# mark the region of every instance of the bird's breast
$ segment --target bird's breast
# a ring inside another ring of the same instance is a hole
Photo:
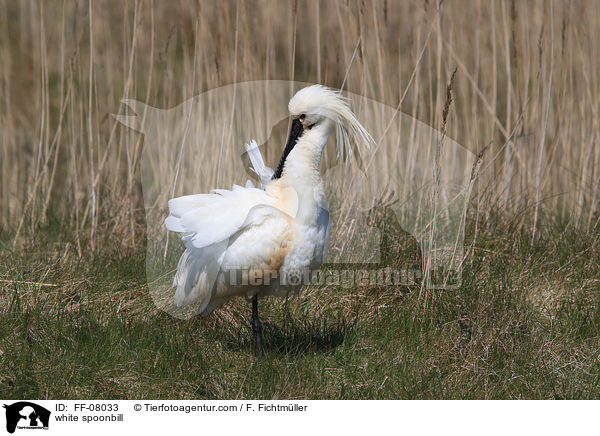
[[[309,225],[306,224],[296,223],[289,251],[286,255],[281,269],[283,273],[290,271],[299,271],[307,269],[316,269],[322,264],[327,247],[329,228],[328,212],[325,210],[327,219],[318,219]]]

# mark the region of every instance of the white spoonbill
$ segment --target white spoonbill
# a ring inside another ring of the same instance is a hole
[[[351,154],[351,140],[360,154],[361,147],[369,148],[372,138],[359,122],[340,93],[320,85],[312,85],[297,92],[290,101],[288,107],[292,120],[289,136],[278,165],[274,171],[265,166],[254,141],[246,148],[261,182],[261,188],[255,188],[249,180],[245,187],[234,185],[232,190],[216,189],[207,194],[188,195],[172,199],[168,202],[170,214],[164,222],[168,230],[180,233],[187,247],[180,259],[174,280],[176,305],[198,304],[200,314],[205,317],[234,297],[243,296],[252,299],[252,326],[258,354],[264,355],[262,328],[258,315],[258,296],[285,296],[292,292],[297,293],[308,277],[321,266],[327,249],[329,236],[329,213],[322,180],[319,170],[321,155],[329,137],[335,132],[337,136],[337,154],[340,161]]]

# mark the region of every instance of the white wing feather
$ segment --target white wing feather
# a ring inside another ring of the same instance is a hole
[[[207,194],[188,195],[172,199],[168,202],[170,214],[164,222],[168,230],[180,233],[186,245],[186,249],[178,264],[178,269],[173,283],[177,288],[175,295],[175,305],[181,306],[199,302],[199,312],[206,315],[225,302],[217,293],[216,284],[223,269],[232,266],[250,268],[270,262],[273,258],[277,258],[283,235],[290,227],[287,214],[279,209],[282,199],[278,199],[261,189],[234,185],[232,190],[219,189]],[[287,196],[293,198],[293,191]]]
[[[240,228],[252,207],[261,204],[273,204],[275,200],[264,191],[257,188],[251,188],[234,185],[232,191],[222,189],[214,190],[209,194],[203,194],[189,195],[171,199],[168,203],[170,214],[164,222],[168,230],[181,233],[183,241],[190,242],[194,248],[202,248],[226,239]]]
[[[188,246],[179,261],[176,274],[172,285],[177,286],[174,299],[175,305],[179,307],[193,303],[199,300],[199,305],[198,312],[201,313],[205,310],[210,301],[214,285],[218,277],[220,271],[220,267],[227,245],[227,241],[223,241],[207,247],[199,248],[194,247],[190,244],[185,244]]]
[[[206,300],[207,304],[202,303],[201,316],[207,316],[214,310],[219,308],[233,297],[242,296],[251,297],[256,290],[251,286],[231,286],[231,282],[226,286],[218,286],[218,284],[226,282],[230,270],[242,270],[247,274],[256,269],[261,271],[266,275],[268,270],[274,272],[279,269],[284,261],[289,245],[289,241],[292,231],[290,224],[291,217],[278,209],[267,205],[259,205],[252,209],[244,223],[238,231],[229,238],[229,243],[220,262],[220,274],[210,296]],[[281,295],[280,291],[278,277],[271,277],[261,276],[265,285],[271,285],[262,288],[262,295]]]
[[[264,161],[257,144],[255,140],[251,140],[249,144],[244,144],[252,165],[251,169],[258,175],[260,184],[262,189],[271,181],[274,171],[273,169],[265,165]]]

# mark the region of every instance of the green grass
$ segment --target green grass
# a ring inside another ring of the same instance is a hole
[[[261,310],[268,351],[266,358],[256,359],[249,325],[250,304],[240,299],[207,319],[178,320],[155,308],[146,290],[144,253],[103,250],[93,256],[85,251],[80,260],[73,244],[63,242],[52,225],[37,235],[35,246],[11,252],[5,236],[0,254],[0,278],[11,282],[0,282],[0,398],[192,398],[215,399],[256,398],[366,399],[375,398],[429,399],[454,398],[600,398],[600,251],[597,233],[581,233],[548,218],[538,241],[531,247],[531,235],[507,224],[480,226],[473,254],[467,258],[460,288],[441,291],[425,305],[417,289],[314,289],[290,300],[261,300]],[[23,281],[58,285],[46,286],[27,284]]]

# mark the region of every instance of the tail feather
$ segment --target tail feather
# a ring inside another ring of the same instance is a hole
[[[211,300],[216,283],[219,276],[220,267],[227,244],[223,242],[199,249],[189,245],[181,257],[178,264],[177,272],[174,278],[173,285],[177,287],[174,299],[176,306],[180,307],[194,303],[198,305],[198,312],[203,313]]]

